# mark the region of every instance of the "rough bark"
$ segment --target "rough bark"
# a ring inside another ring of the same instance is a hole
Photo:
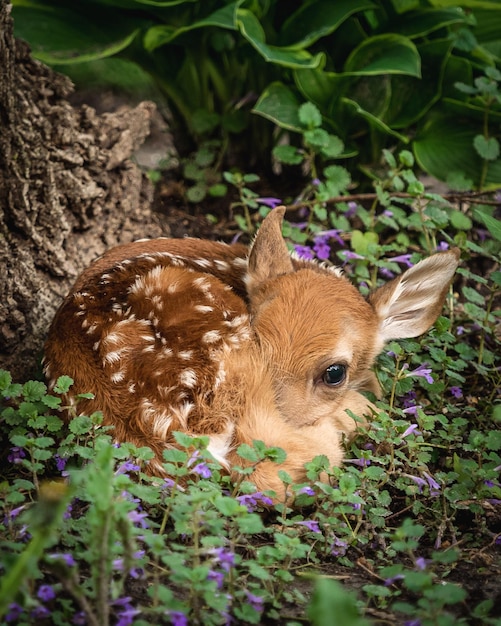
[[[113,244],[167,233],[151,209],[152,189],[150,182],[130,158],[149,133],[154,104],[145,102],[132,109],[124,107],[115,112],[99,115],[89,106],[74,108],[66,100],[73,90],[70,80],[31,58],[27,45],[13,39],[9,4],[4,0],[0,2],[0,367],[10,369],[16,379],[21,380],[36,373],[45,335],[56,308],[76,276],[90,261]]]

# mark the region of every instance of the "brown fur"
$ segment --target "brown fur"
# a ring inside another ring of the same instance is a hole
[[[334,466],[342,464],[342,437],[353,435],[357,423],[345,413],[347,408],[359,416],[370,414],[373,408],[360,391],[380,391],[371,367],[384,342],[391,338],[416,336],[427,330],[437,318],[458,261],[458,252],[451,251],[428,258],[373,294],[367,302],[339,271],[291,258],[280,233],[284,209],[276,209],[265,219],[249,252],[246,247],[191,239],[160,239],[130,243],[108,251],[80,276],[54,318],[46,345],[45,367],[52,386],[62,373],[74,378],[71,395],[92,391],[96,398],[78,402],[78,413],[102,410],[106,424],[113,424],[115,440],[150,446],[157,456],[148,469],[162,475],[162,451],[176,444],[172,434],[176,430],[210,437],[209,451],[228,468],[241,461],[235,451],[239,444],[261,439],[266,445],[283,447],[288,456],[282,467],[267,462],[257,465],[251,477],[259,489],[273,489],[280,497],[284,489],[276,471],[284,468],[296,482],[305,477],[304,463],[323,453]],[[324,373],[332,363],[346,367],[346,378],[336,385],[325,384]]]

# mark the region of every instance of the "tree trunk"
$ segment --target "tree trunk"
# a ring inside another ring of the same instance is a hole
[[[155,104],[144,102],[133,109],[122,108],[115,112],[99,115],[89,106],[74,108],[66,101],[73,89],[71,82],[30,57],[28,45],[14,39],[9,5],[6,0],[0,0],[0,367],[11,371],[15,379],[22,380],[37,374],[44,339],[55,310],[76,276],[90,261],[112,245],[142,237],[164,235],[158,217],[151,211],[152,185],[130,158],[148,135]]]

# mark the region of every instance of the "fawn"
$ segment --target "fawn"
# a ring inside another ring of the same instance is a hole
[[[235,449],[241,444],[261,440],[268,446],[280,446],[288,455],[282,466],[266,460],[255,467],[251,478],[259,490],[271,489],[281,498],[285,490],[277,471],[284,468],[296,483],[305,478],[304,464],[320,453],[326,455],[333,466],[342,464],[343,436],[352,437],[358,424],[345,411],[369,417],[374,407],[360,392],[369,391],[379,395],[379,387],[371,366],[387,340],[417,336],[428,330],[437,319],[459,260],[459,251],[454,249],[427,258],[364,298],[339,269],[296,258],[288,252],[281,230],[285,209],[279,206],[265,218],[250,248],[241,244],[230,245],[191,238],[142,240],[112,248],[82,273],[55,316],[45,348],[45,373],[53,387],[58,376],[65,374],[75,379],[67,402],[76,394],[92,391],[96,397],[78,401],[79,414],[102,410],[105,424],[113,424],[115,440],[150,447],[156,454],[146,471],[163,476],[162,451],[175,445],[173,431],[209,436],[208,451],[227,469],[242,462]]]

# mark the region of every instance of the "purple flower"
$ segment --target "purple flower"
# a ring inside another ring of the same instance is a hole
[[[384,586],[388,587],[395,583],[396,581],[404,579],[404,575],[400,573],[393,576],[386,579],[385,578]]]
[[[360,467],[367,467],[371,465],[371,463],[370,459],[364,458],[358,458],[353,459],[345,459],[345,462],[351,463]]]
[[[356,253],[349,250],[344,250],[340,252],[342,256],[344,260],[344,261],[351,260],[364,259],[364,257]]]
[[[315,493],[314,489],[310,486],[305,486],[298,490],[298,495],[303,494],[310,496],[314,496],[316,494]]]
[[[409,620],[405,622],[404,621],[404,626],[421,626],[421,621],[418,619],[412,619],[414,620]]]
[[[209,478],[213,475],[211,471],[205,462],[199,462],[194,468],[193,466],[192,472],[202,477],[203,478]]]
[[[147,513],[145,512],[141,513],[136,510],[131,510],[127,515],[130,521],[135,524],[143,528],[148,528],[148,523],[145,518],[147,518]]]
[[[269,207],[273,209],[282,203],[282,200],[278,198],[272,197],[259,197],[255,200],[260,204],[262,204]]]
[[[86,626],[87,622],[87,620],[85,612],[81,611],[79,611],[74,615],[72,619],[72,623],[76,626]]]
[[[423,475],[428,483],[428,485],[430,489],[430,495],[434,496],[438,496],[441,488],[437,481],[430,475],[423,471]]]
[[[428,367],[427,363],[423,363],[423,364],[414,370],[407,372],[406,376],[410,377],[414,376],[423,377],[431,385],[434,381],[431,375],[432,369]]]
[[[54,599],[56,596],[55,592],[52,586],[46,584],[40,586],[37,593],[38,598],[44,602],[48,602]]]
[[[244,494],[237,497],[237,500],[239,503],[247,508],[248,512],[253,512],[260,504],[266,506],[270,506],[274,503],[271,498],[265,495],[260,492],[255,492],[251,494]]]
[[[411,434],[411,433],[415,432],[415,434],[422,434],[417,430],[418,426],[417,424],[412,424],[401,434],[402,438],[404,438]]]
[[[450,389],[450,393],[457,399],[459,399],[463,397],[463,393],[461,388],[457,386],[451,386]]]
[[[444,251],[448,250],[450,246],[448,246],[450,245],[446,242],[443,241],[439,243],[436,249],[438,251]]]
[[[405,264],[408,268],[413,267],[414,264],[410,261],[410,259],[412,255],[410,254],[405,254],[394,257],[393,257],[389,260],[393,262]]]
[[[263,610],[264,600],[262,597],[255,595],[248,591],[244,592],[246,593],[247,598],[250,605],[256,612],[261,613]]]
[[[49,558],[53,560],[62,560],[65,564],[66,566],[71,567],[75,566],[76,562],[74,558],[71,554],[67,553],[53,553],[48,555]]]
[[[405,408],[414,407],[416,404],[417,395],[415,391],[413,390],[408,391],[403,398],[403,405]]]
[[[347,204],[348,209],[345,213],[346,218],[350,218],[356,215],[358,207],[358,204],[354,201],[349,201]]]
[[[22,459],[26,457],[26,453],[23,448],[16,446],[12,447],[11,446],[11,451],[7,458],[8,462],[12,463],[17,464],[21,463]]]
[[[310,260],[314,259],[314,255],[310,247],[302,245],[296,244],[294,247],[296,255],[300,258],[308,260]]]
[[[23,612],[23,608],[18,604],[14,602],[8,605],[8,611],[5,616],[5,622],[13,622],[19,619]]]
[[[390,279],[394,278],[395,274],[390,270],[389,269],[384,267],[380,267],[379,270],[380,275],[384,278]]]
[[[188,620],[187,618],[182,612],[178,611],[174,611],[170,610],[165,613],[170,617],[171,623],[174,626],[188,626]]]
[[[304,521],[300,521],[296,522],[297,525],[301,525],[306,527],[306,528],[312,532],[316,533],[320,533],[321,532],[318,521],[314,520],[306,520]]]
[[[344,556],[346,553],[348,545],[347,542],[339,538],[334,535],[332,545],[331,543],[330,551],[333,556]]]
[[[407,415],[417,416],[418,410],[422,408],[422,405],[417,405],[416,403],[416,405],[405,408],[402,412]]]
[[[7,513],[5,523],[14,519],[25,509],[25,504],[20,506],[13,509],[9,512]]]
[[[456,332],[457,336],[461,336],[465,332],[465,328],[463,326],[459,325],[456,330]]]
[[[213,556],[214,561],[221,566],[222,569],[228,572],[235,563],[235,554],[231,551],[223,547],[210,549],[210,552]]]
[[[140,470],[140,466],[136,464],[132,461],[131,460],[127,460],[119,466],[115,473],[115,475],[119,475],[126,474],[129,472],[133,472],[138,471]]]
[[[61,457],[60,455],[56,454],[54,457],[56,464],[57,470],[62,472],[65,468],[67,463],[67,458]]]
[[[323,260],[328,260],[330,256],[330,247],[327,242],[325,236],[316,236],[313,248],[315,252],[318,259]]]
[[[131,603],[131,597],[122,597],[124,598],[119,598],[111,602],[111,605],[120,608],[117,612],[117,618],[116,626],[130,626],[133,622],[136,615],[140,614],[139,610],[134,608]]]
[[[45,606],[41,605],[40,605],[36,607],[30,612],[30,617],[33,619],[38,620],[47,619],[51,614],[49,610]]]
[[[415,561],[415,565],[418,570],[422,571],[426,569],[427,562],[425,558],[421,557],[418,557]]]
[[[422,493],[423,488],[427,484],[425,480],[421,477],[407,474],[405,475],[412,480],[412,481],[418,485],[419,489],[419,493]]]
[[[211,581],[215,581],[217,589],[219,590],[222,588],[224,580],[224,575],[221,571],[210,570],[208,574],[207,579]]]

